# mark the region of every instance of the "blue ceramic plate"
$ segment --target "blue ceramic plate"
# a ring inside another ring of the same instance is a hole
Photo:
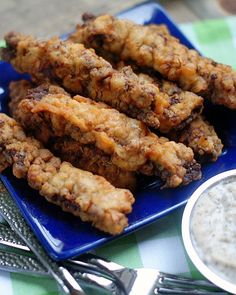
[[[27,221],[48,252],[53,258],[58,260],[67,258],[78,255],[92,249],[119,237],[112,237],[101,232],[93,228],[88,224],[83,222],[67,213],[63,212],[57,207],[47,202],[35,191],[29,188],[26,182],[22,180],[17,180],[12,174],[10,169],[0,176],[15,200]],[[189,197],[200,184],[214,175],[229,169],[236,168],[236,124],[236,115],[233,119],[233,112],[219,107],[212,107],[208,114],[208,118],[212,120],[225,145],[224,152],[217,162],[203,165],[202,169],[203,175],[202,180],[194,182],[187,186],[176,189],[168,189],[160,190],[158,184],[150,186],[151,180],[141,179],[136,194],[136,201],[133,207],[133,212],[129,216],[129,225],[120,237],[132,232],[150,223],[167,214],[174,209],[185,204]],[[163,23],[167,25],[171,32],[190,48],[194,47],[180,31],[162,8],[157,4],[150,2],[146,2],[119,14],[119,17],[130,19],[140,24],[156,23],[158,24]],[[21,79],[24,76],[16,73],[9,64],[2,62],[0,65],[0,95],[1,111],[7,112],[7,92],[9,81]]]

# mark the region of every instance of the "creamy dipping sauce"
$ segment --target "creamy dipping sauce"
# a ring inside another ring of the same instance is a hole
[[[193,209],[190,224],[191,238],[194,246],[199,256],[208,267],[215,273],[227,281],[236,284],[236,177],[234,176],[226,180],[219,182],[212,186],[202,194]]]

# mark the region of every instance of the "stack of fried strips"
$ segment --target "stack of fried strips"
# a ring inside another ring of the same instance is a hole
[[[42,144],[38,141],[31,137],[26,136],[21,126],[13,119],[2,113],[0,115],[0,140],[1,144],[0,151],[0,171],[2,171],[8,166],[13,165],[13,174],[19,178],[27,178],[29,185],[40,192],[48,201],[61,206],[63,210],[70,212],[79,217],[84,221],[91,221],[95,227],[111,234],[117,234],[123,231],[124,227],[128,224],[125,214],[131,212],[131,207],[134,200],[133,196],[128,190],[116,188],[102,177],[94,175],[90,172],[84,171],[74,167],[67,162],[63,162],[52,154],[49,150],[43,148]]]
[[[235,74],[231,68],[201,57],[194,51],[186,48],[170,35],[166,27],[153,25],[141,26],[125,20],[120,20],[108,15],[97,17],[84,15],[84,25],[78,25],[76,30],[65,42],[56,37],[44,42],[29,36],[12,32],[7,34],[5,38],[7,46],[1,52],[2,58],[12,64],[17,71],[30,74],[32,82],[23,80],[10,83],[10,96],[9,111],[14,120],[2,114],[0,131],[1,171],[9,165],[13,165],[13,173],[18,177],[26,177],[30,185],[37,190],[51,202],[58,204],[63,209],[81,217],[82,221],[91,221],[93,225],[103,231],[113,234],[121,233],[128,222],[125,214],[129,214],[134,198],[128,189],[135,190],[136,174],[155,175],[161,179],[164,187],[174,187],[187,184],[201,177],[200,165],[194,160],[194,155],[200,161],[211,160],[215,161],[222,152],[222,144],[214,129],[201,114],[203,107],[203,96],[234,109],[235,93],[234,85]],[[28,138],[21,127],[28,133]],[[51,151],[43,148],[42,144]],[[52,152],[60,158],[54,157]]]

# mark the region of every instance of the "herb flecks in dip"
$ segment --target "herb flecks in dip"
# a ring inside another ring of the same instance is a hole
[[[203,193],[197,202],[193,210],[190,227],[191,229],[193,243],[199,256],[211,270],[226,280],[232,283],[236,283],[236,176],[225,181],[222,181],[209,188],[206,192]]]

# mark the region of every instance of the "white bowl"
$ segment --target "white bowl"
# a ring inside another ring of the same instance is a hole
[[[235,184],[236,182],[236,169],[228,171],[219,174],[211,178],[205,182],[193,193],[188,202],[185,208],[182,220],[182,236],[184,244],[186,250],[188,255],[195,266],[202,274],[204,276],[210,281],[217,286],[226,291],[231,293],[236,294],[236,282],[234,284],[225,280],[217,274],[212,271],[202,260],[199,256],[193,244],[193,241],[191,236],[190,225],[193,210],[195,205],[201,196],[206,190],[220,182],[231,178],[235,178]]]

